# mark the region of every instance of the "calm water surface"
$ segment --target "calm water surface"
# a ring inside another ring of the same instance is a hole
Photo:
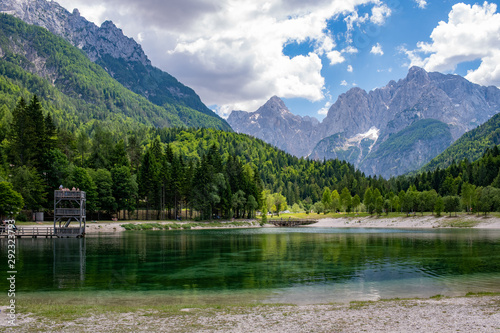
[[[84,239],[18,239],[17,249],[18,293],[33,295],[64,295],[70,297],[85,295],[144,297],[174,297],[198,301],[212,298],[218,302],[225,300],[279,302],[302,304],[403,297],[428,297],[438,294],[453,296],[473,292],[500,292],[500,230],[423,230],[300,228],[259,228],[245,229],[125,232],[109,235],[90,236]],[[6,243],[1,239],[0,268],[6,272]],[[6,280],[0,282],[0,289],[7,290]]]

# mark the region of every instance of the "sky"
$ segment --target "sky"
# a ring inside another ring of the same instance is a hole
[[[494,2],[482,2],[439,0],[148,0],[56,0],[69,11],[78,8],[82,16],[100,26],[106,20],[111,20],[128,36],[140,43],[153,65],[171,74],[181,82],[195,90],[205,104],[225,118],[233,110],[254,111],[274,95],[281,97],[293,114],[313,116],[322,120],[339,95],[354,87],[358,87],[368,91],[386,85],[389,81],[404,78],[410,66],[420,66],[427,70],[461,75],[475,83],[500,87],[500,10]]]

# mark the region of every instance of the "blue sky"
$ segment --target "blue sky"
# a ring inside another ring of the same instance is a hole
[[[339,49],[343,45],[355,47],[359,52],[347,56],[344,63],[329,66],[328,60],[323,60],[322,74],[325,79],[325,90],[329,93],[323,101],[311,102],[306,99],[294,98],[284,98],[285,103],[293,113],[301,115],[313,115],[320,119],[325,115],[314,115],[314,110],[319,110],[327,105],[334,103],[339,95],[356,86],[368,91],[386,85],[389,81],[404,78],[407,74],[410,63],[407,55],[400,51],[401,46],[411,49],[415,48],[418,42],[431,42],[430,35],[440,21],[446,22],[452,7],[458,1],[428,1],[426,7],[421,9],[415,1],[402,1],[396,3],[392,2],[391,14],[383,24],[378,26],[372,23],[362,24],[354,27],[353,36],[357,36],[350,44],[342,34],[337,34],[339,41]],[[453,70],[449,70],[444,72],[466,76],[468,70],[478,68],[480,60],[461,63]],[[311,48],[308,43],[295,44],[284,47],[284,52],[290,56],[307,53]],[[332,19],[329,25],[333,31],[346,32],[345,16],[341,15]],[[372,48],[379,44],[383,54],[375,54],[371,52]],[[361,6],[360,15],[366,13],[366,9]],[[472,5],[476,2],[468,1],[460,2]],[[348,66],[352,66],[352,71],[348,71]]]
[[[222,115],[227,116],[232,109],[254,111],[274,95],[281,97],[294,114],[314,116],[321,120],[340,94],[356,86],[368,90],[386,85],[389,81],[404,78],[410,66],[417,65],[427,70],[459,74],[478,84],[500,86],[500,14],[494,2],[414,0],[146,0],[139,2],[132,0],[59,0],[70,11],[77,7],[83,16],[99,25],[105,20],[110,19],[128,35],[140,43],[154,65],[170,73],[197,92],[205,103]]]

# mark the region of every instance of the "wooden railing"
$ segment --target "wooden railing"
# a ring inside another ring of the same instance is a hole
[[[54,227],[22,227],[17,229],[14,233],[16,237],[53,237],[76,236],[81,236],[85,233],[85,229],[82,227],[57,227],[54,231]],[[0,236],[4,237],[8,235],[8,229],[4,227],[0,227]]]
[[[86,192],[82,191],[66,191],[56,190],[55,193],[55,198],[58,199],[64,198],[71,199],[85,199],[86,197]]]
[[[76,216],[85,215],[85,209],[77,208],[56,208],[55,211],[55,215],[58,216]]]
[[[54,236],[54,228],[52,227],[48,228],[30,227],[21,227],[23,228],[18,228],[14,232],[15,235],[19,237],[26,236],[39,236],[43,237],[50,236]],[[2,235],[8,234],[8,230],[4,227],[0,228],[0,234],[4,234]]]

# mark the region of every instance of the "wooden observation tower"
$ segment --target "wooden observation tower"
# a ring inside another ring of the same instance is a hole
[[[86,192],[77,190],[56,190],[54,194],[54,234],[58,237],[74,237],[78,238],[85,236],[86,218]],[[70,226],[71,222],[76,222],[77,226]]]

